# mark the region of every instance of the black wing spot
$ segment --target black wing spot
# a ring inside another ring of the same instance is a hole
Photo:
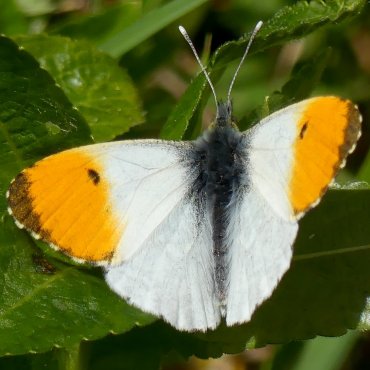
[[[305,122],[301,129],[299,136],[300,136],[300,139],[303,139],[305,134],[308,127],[308,122]]]
[[[98,185],[100,181],[100,177],[98,173],[98,172],[93,169],[88,169],[87,172],[88,172],[88,176],[92,181],[95,184],[93,185]]]

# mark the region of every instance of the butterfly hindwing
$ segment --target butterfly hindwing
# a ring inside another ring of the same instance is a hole
[[[273,211],[268,201],[251,184],[239,190],[235,196],[234,205],[230,212],[226,241],[229,255],[226,321],[229,326],[249,321],[256,308],[269,297],[283,275],[289,267],[292,254],[292,245],[295,239],[298,228],[297,222],[284,219]]]
[[[209,328],[215,328],[218,324],[221,316],[215,290],[214,279],[214,264],[212,252],[212,227],[209,213],[202,201],[193,196],[187,196],[178,203],[150,237],[146,239],[137,252],[130,258],[119,265],[106,268],[106,280],[110,287],[129,302],[146,311],[162,317],[180,330],[192,331],[197,330],[205,331]]]

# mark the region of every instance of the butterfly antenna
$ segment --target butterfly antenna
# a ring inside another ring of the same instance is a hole
[[[227,100],[228,104],[231,104],[231,99],[230,101],[231,93],[232,89],[237,76],[242,65],[248,53],[252,43],[254,39],[261,27],[262,27],[263,23],[262,21],[259,21],[256,25],[249,40],[248,44],[237,68],[230,84],[227,96]]]
[[[218,104],[215,89],[205,68],[201,61],[193,44],[187,32],[184,27],[180,25],[179,30],[189,45],[192,50],[194,55],[204,74],[208,82],[213,94],[215,101],[217,109],[218,109]]]

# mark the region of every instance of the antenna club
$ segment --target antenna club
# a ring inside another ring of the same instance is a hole
[[[188,34],[187,33],[185,29],[182,25],[179,25],[178,28],[182,35]]]
[[[217,98],[216,93],[214,87],[206,70],[198,55],[194,46],[187,32],[184,27],[180,25],[178,28],[181,33],[189,45],[201,69],[205,76],[212,91],[215,100],[216,106],[217,108]]]
[[[231,81],[228,92],[227,97],[227,101],[230,102],[230,100],[231,92],[237,76],[242,65],[248,53],[252,43],[255,37],[262,26],[264,22],[260,21],[258,21],[251,35],[248,43],[243,55]]]

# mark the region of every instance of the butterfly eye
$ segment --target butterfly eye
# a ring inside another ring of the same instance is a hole
[[[227,107],[227,111],[228,117],[230,117],[232,113],[232,103],[233,102],[229,101]]]

